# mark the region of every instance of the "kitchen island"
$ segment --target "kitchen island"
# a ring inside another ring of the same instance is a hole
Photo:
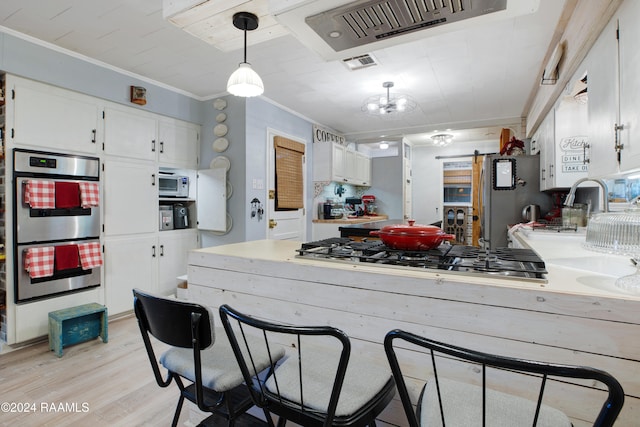
[[[597,274],[552,264],[548,266],[548,283],[508,279],[495,276],[474,277],[445,271],[400,269],[377,266],[295,258],[300,242],[263,240],[201,249],[190,252],[188,275],[189,299],[217,308],[220,304],[228,304],[241,311],[264,318],[292,324],[328,324],[342,329],[351,337],[354,350],[386,363],[382,343],[385,333],[397,327],[435,339],[484,351],[554,362],[595,366],[616,376],[625,389],[626,401],[617,425],[633,426],[640,417],[640,297],[625,294],[614,289],[585,286],[584,277],[598,280]],[[603,399],[603,392],[587,383],[577,391],[575,385],[555,384],[545,395],[549,402],[568,413],[576,426],[585,425],[584,418],[591,419]],[[417,351],[405,351],[408,362],[406,373],[413,397],[417,399],[419,381],[427,375],[427,361]],[[379,418],[390,425],[407,425],[398,397]],[[509,390],[514,379],[501,377],[491,384],[495,388]],[[460,374],[480,376],[472,370],[468,372],[449,372],[448,376],[463,380]]]

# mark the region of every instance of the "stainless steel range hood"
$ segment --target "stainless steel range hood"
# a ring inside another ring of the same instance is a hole
[[[346,49],[364,45],[387,38],[396,37],[413,32],[427,30],[436,26],[445,25],[455,22],[505,10],[508,0],[368,0],[358,2],[334,9],[306,18],[306,23],[328,44],[336,51],[342,51]]]
[[[288,28],[300,40],[327,60],[342,59],[449,31],[453,31],[498,20],[535,12],[539,5],[539,0],[361,0],[348,2],[337,0],[275,0],[271,8],[271,12],[279,23]]]

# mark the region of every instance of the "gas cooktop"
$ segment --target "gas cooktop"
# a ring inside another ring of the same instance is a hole
[[[544,262],[533,250],[514,248],[498,248],[489,251],[471,246],[443,244],[436,248],[425,251],[413,251],[392,249],[384,245],[380,240],[362,241],[355,241],[348,238],[331,238],[302,244],[296,257],[330,261],[353,263],[372,263],[378,266],[415,269],[444,270],[454,273],[477,276],[490,275],[503,278],[547,282],[545,275],[547,273]]]

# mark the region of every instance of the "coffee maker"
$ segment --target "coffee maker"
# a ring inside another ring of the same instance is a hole
[[[188,208],[181,204],[175,204],[173,208],[173,221],[174,229],[185,229],[189,227],[188,220]]]

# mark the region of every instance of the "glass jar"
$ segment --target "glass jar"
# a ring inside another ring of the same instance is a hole
[[[576,203],[571,207],[566,206],[562,208],[562,223],[564,227],[583,227],[587,226],[587,205],[583,204]]]

